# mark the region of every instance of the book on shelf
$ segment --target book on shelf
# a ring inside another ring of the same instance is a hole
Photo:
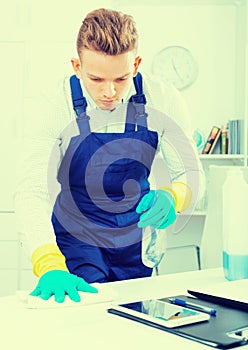
[[[221,135],[220,140],[221,138],[220,147],[220,154],[228,154],[229,144],[229,125],[228,122],[226,127],[222,127]]]
[[[215,148],[220,141],[221,132],[221,128],[216,126],[213,126],[211,130],[204,146],[202,152],[202,154],[212,154]]]
[[[229,122],[229,144],[228,153],[231,154],[240,154],[241,152],[241,136],[242,120],[236,119],[230,119]]]

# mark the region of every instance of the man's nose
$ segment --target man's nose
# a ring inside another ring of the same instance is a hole
[[[104,92],[104,97],[106,97],[110,99],[111,98],[115,95],[116,92],[114,83],[110,82],[111,83],[107,83],[104,85],[103,94]]]

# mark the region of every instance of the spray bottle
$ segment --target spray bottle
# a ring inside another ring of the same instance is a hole
[[[166,230],[164,229],[157,229],[151,226],[147,226],[143,228],[142,233],[142,261],[145,266],[152,268],[156,268],[160,263],[165,254],[166,248]]]

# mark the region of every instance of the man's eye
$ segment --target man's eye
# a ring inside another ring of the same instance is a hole
[[[89,78],[93,81],[101,81],[101,79],[99,78]]]
[[[117,81],[124,81],[128,78],[118,78]]]

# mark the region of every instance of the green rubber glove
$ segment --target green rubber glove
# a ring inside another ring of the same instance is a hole
[[[136,209],[136,213],[144,213],[140,217],[140,219],[137,226],[141,228],[147,226],[151,226],[155,228],[162,229],[166,228],[174,222],[176,218],[175,205],[175,200],[173,196],[169,191],[163,190],[150,190],[147,194],[143,196]]]
[[[84,279],[77,276],[66,271],[60,270],[52,270],[47,272],[41,276],[38,283],[36,287],[30,294],[32,296],[38,296],[43,299],[48,300],[53,294],[56,302],[60,303],[64,302],[65,295],[68,295],[72,301],[77,302],[81,300],[80,296],[78,292],[79,291],[91,293],[96,293],[99,291],[94,287],[89,285]]]

